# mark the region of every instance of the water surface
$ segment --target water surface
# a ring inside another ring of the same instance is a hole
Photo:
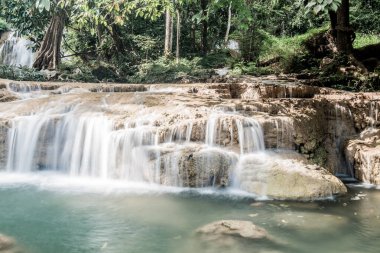
[[[231,252],[316,252],[380,252],[380,190],[353,187],[347,196],[333,200],[314,202],[295,202],[257,201],[251,196],[243,195],[227,191],[206,189],[201,191],[172,188],[159,188],[143,186],[123,187],[123,182],[103,182],[55,177],[26,176],[22,177],[1,175],[0,186],[0,232],[15,238],[25,253],[85,253],[89,252],[142,253],[152,252],[156,253]],[[258,242],[237,239],[218,243],[204,241],[194,233],[195,229],[208,223],[223,219],[249,220],[266,229],[271,235],[273,240]]]

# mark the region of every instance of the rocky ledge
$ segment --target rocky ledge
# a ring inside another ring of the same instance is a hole
[[[34,147],[39,149],[38,153],[28,153],[33,160],[29,165],[31,171],[46,168],[60,161],[52,161],[50,152],[59,133],[49,127],[71,124],[76,130],[76,119],[84,119],[83,131],[96,127],[86,120],[91,116],[109,120],[108,124],[113,128],[109,135],[110,139],[115,138],[113,153],[102,160],[108,167],[108,176],[120,178],[125,174],[123,164],[135,158],[126,154],[136,147],[128,144],[138,145],[146,149],[135,165],[140,169],[138,179],[170,186],[196,187],[215,186],[223,187],[233,186],[252,193],[278,199],[309,200],[324,198],[346,193],[346,188],[335,175],[351,176],[365,183],[380,184],[380,171],[379,119],[380,93],[353,93],[303,85],[295,80],[283,80],[270,76],[237,83],[129,85],[124,84],[34,83],[0,80],[1,96],[12,99],[4,99],[0,111],[0,165],[4,168],[9,162],[9,130],[29,124],[14,124],[24,115],[41,115],[43,124],[39,126]],[[103,156],[86,153],[79,156],[88,156],[89,162]],[[80,175],[84,164],[78,163],[78,168],[72,173]],[[103,144],[94,134],[97,143]],[[68,112],[72,113],[72,117],[66,118]],[[97,171],[93,171],[93,176],[99,176]],[[84,152],[80,146],[76,152]],[[82,138],[88,136],[84,132]]]

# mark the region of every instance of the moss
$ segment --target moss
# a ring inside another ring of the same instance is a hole
[[[311,159],[312,162],[320,166],[324,167],[326,165],[327,159],[327,154],[328,156],[326,149],[323,147],[318,147],[313,154],[313,157]]]

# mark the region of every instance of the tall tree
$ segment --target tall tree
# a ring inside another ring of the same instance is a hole
[[[229,36],[231,27],[232,13],[232,0],[229,4],[228,11],[228,15],[227,26],[224,42],[227,47],[227,45],[229,40]]]
[[[180,53],[180,46],[181,28],[181,18],[179,9],[177,7],[176,12],[177,19],[176,32],[176,59],[177,63],[179,63]]]
[[[324,12],[328,12],[329,14],[332,32],[338,52],[344,54],[350,54],[352,50],[353,46],[353,42],[355,38],[355,34],[350,24],[350,0],[311,0],[309,1],[304,1],[308,4],[306,6],[309,10],[313,10],[317,14]]]
[[[168,6],[165,13],[165,40],[164,55],[165,57],[169,57],[172,53],[172,44],[173,38],[172,40],[173,34],[173,20],[171,10]]]
[[[337,24],[336,31],[337,29],[336,38],[336,44],[338,51],[338,52],[342,53],[347,54],[351,53],[353,46],[354,32],[350,25],[350,20],[349,16],[350,12],[350,5],[349,0],[342,0],[341,4],[338,9],[337,12]]]
[[[65,4],[59,4],[59,0],[56,0],[55,5],[55,9],[52,16],[49,26],[44,36],[43,41],[37,53],[36,59],[33,64],[33,67],[39,70],[44,69],[48,69],[52,70],[57,69],[59,64],[61,53],[61,44],[63,36],[63,32],[68,15],[65,9]]]
[[[201,0],[202,19],[201,25],[202,23],[201,40],[201,44],[202,54],[205,55],[208,53],[208,0]]]

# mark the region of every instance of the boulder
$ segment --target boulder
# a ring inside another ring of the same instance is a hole
[[[234,167],[238,158],[236,154],[232,152],[228,152],[217,148],[204,148],[194,145],[182,147],[174,146],[172,148],[165,151],[161,150],[160,162],[161,180],[161,184],[169,186],[196,187],[209,187],[213,186],[218,187],[224,187],[230,185],[230,174]],[[157,164],[156,160],[153,164]]]
[[[256,225],[249,221],[231,220],[220,220],[222,221],[217,221],[206,225],[196,230],[197,233],[206,236],[206,238],[212,240],[221,239],[224,237],[237,237],[254,240],[268,239],[268,234],[266,230]]]
[[[278,154],[262,153],[260,154],[254,154],[243,157],[239,163],[237,171],[237,177],[242,190],[258,195],[280,200],[300,200],[304,201],[322,199],[331,197],[335,195],[345,194],[347,190],[344,184],[338,178],[334,176],[325,169],[316,165],[310,165],[304,160],[296,154]]]

